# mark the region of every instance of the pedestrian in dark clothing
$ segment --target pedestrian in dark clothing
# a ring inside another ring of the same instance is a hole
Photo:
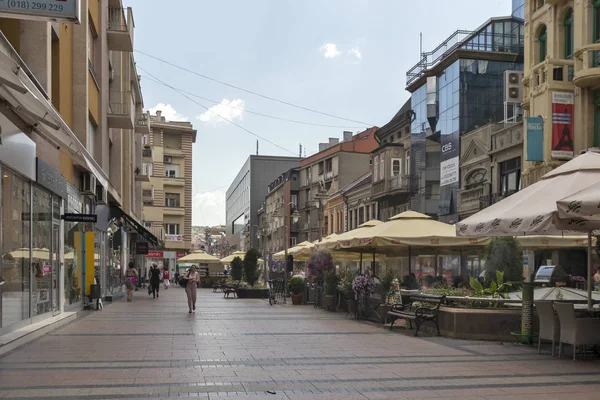
[[[178,271],[174,274],[175,279],[174,284],[177,285],[179,284],[179,279],[180,275]]]
[[[156,264],[153,264],[151,269],[150,270],[150,283],[152,290],[153,298],[159,297],[159,292],[161,277],[161,272],[159,268],[158,268]]]

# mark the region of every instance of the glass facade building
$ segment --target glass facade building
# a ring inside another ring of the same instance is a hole
[[[512,16],[517,18],[524,19],[525,0],[512,0]]]
[[[423,54],[422,60],[407,73],[408,90],[412,92],[412,105],[415,117],[411,127],[411,170],[416,172],[411,178],[411,189],[413,193],[411,209],[433,215],[429,202],[438,197],[436,214],[444,221],[458,221],[457,202],[457,192],[460,184],[456,170],[457,180],[449,183],[443,181],[433,173],[433,169],[440,170],[440,162],[443,162],[442,146],[447,149],[454,149],[459,156],[461,134],[492,121],[501,121],[512,116],[512,107],[508,108],[510,113],[505,116],[504,97],[504,72],[508,70],[523,70],[523,21],[516,18],[497,18],[489,21],[475,32],[457,31],[432,52]],[[430,88],[428,96],[427,77],[435,76],[435,84],[429,82]],[[432,101],[436,102],[435,111],[432,116]]]

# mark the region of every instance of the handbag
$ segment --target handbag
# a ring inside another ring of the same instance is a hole
[[[183,275],[181,278],[180,276],[178,283],[181,287],[185,288],[187,285],[188,281]]]
[[[149,284],[147,288],[148,292],[148,295],[151,295],[152,293],[152,285]]]

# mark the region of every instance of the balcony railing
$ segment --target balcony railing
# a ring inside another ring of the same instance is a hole
[[[383,180],[373,183],[372,188],[372,195],[380,195],[386,193],[394,193],[399,191],[404,192],[408,192],[410,189],[410,176],[406,175],[397,175],[385,180]]]
[[[330,171],[325,173],[325,178],[323,179],[328,180],[329,180],[333,178],[333,171]]]
[[[148,112],[146,113],[138,114],[136,117],[136,125],[135,129],[136,133],[147,134],[151,133],[150,132],[150,121],[149,114]]]
[[[110,128],[125,129],[134,129],[134,103],[131,91],[110,91],[109,96],[108,124]]]
[[[583,88],[595,87],[600,84],[600,42],[583,46],[575,51],[575,71],[574,82],[576,86]]]
[[[504,199],[517,192],[518,191],[508,191],[510,192],[500,193],[493,193],[488,195],[484,195],[480,197],[480,206],[479,204],[480,209],[483,209],[492,205]]]
[[[464,215],[469,215],[476,212],[480,210],[481,203],[480,199],[484,196],[485,190],[484,186],[474,187],[476,188],[466,189],[461,189],[458,194],[459,196],[458,203],[459,214]]]
[[[108,13],[108,22],[107,29],[108,49],[110,50],[128,52],[133,52],[133,36],[134,26],[132,9],[130,8],[125,9],[119,8],[109,8]]]

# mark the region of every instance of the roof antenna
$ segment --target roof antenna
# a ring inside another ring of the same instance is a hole
[[[256,144],[256,154],[258,157],[259,153],[259,142],[257,139]]]

